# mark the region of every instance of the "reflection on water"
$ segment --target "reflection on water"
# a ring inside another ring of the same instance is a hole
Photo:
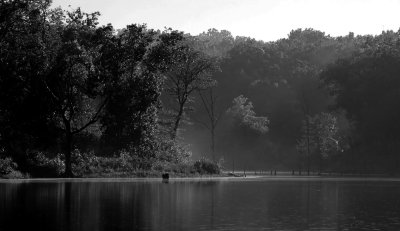
[[[210,230],[356,230],[400,230],[400,182],[336,181],[322,181],[318,180],[308,181],[281,181],[261,179],[249,181],[170,181],[167,185],[160,181],[79,182],[0,183],[0,230],[74,230]]]

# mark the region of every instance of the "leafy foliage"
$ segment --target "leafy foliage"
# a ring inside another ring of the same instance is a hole
[[[205,158],[201,158],[201,159],[194,162],[194,165],[195,171],[201,174],[220,174],[221,170],[221,166],[217,163],[213,161],[209,160]]]
[[[18,166],[17,165],[16,163],[12,161],[12,159],[8,157],[9,158],[1,158],[0,161],[0,175],[6,175],[16,170]]]
[[[111,25],[98,27],[98,13],[84,13],[80,8],[70,11],[64,11],[60,9],[49,10],[50,1],[9,1],[1,5],[2,16],[0,23],[2,36],[0,40],[1,54],[0,66],[2,73],[0,77],[1,89],[0,109],[1,113],[0,124],[1,149],[8,155],[13,154],[24,169],[30,169],[34,165],[48,169],[50,175],[59,175],[59,169],[64,169],[43,155],[35,154],[29,162],[25,154],[29,150],[38,150],[38,153],[51,152],[64,153],[65,174],[72,177],[76,160],[84,161],[84,159],[73,156],[78,143],[76,139],[84,137],[106,148],[109,153],[117,153],[123,149],[128,150],[131,160],[140,159],[138,168],[149,169],[158,149],[155,139],[160,96],[163,82],[163,74],[171,68],[176,43],[183,39],[182,33],[170,30],[161,33],[147,29],[145,25],[131,25],[119,33],[115,33]]]
[[[229,31],[211,29],[194,37],[169,28],[162,32],[149,29],[144,25],[132,24],[121,30],[115,31],[112,25],[98,26],[99,12],[85,13],[79,8],[74,10],[50,9],[50,0],[16,0],[0,2],[0,152],[4,172],[10,172],[10,156],[18,165],[18,170],[37,176],[85,175],[89,174],[162,170],[191,173],[211,168],[206,161],[190,163],[191,155],[208,152],[209,140],[207,136],[211,136],[211,151],[214,160],[215,154],[222,155],[244,167],[253,159],[252,168],[263,168],[281,166],[292,169],[303,164],[295,148],[311,157],[311,166],[320,158],[328,162],[328,168],[343,166],[350,170],[395,173],[400,169],[398,108],[399,102],[400,32],[387,31],[377,36],[356,36],[352,33],[337,38],[311,28],[292,30],[286,38],[267,43],[247,37],[233,37]],[[218,111],[228,111],[231,120],[225,121],[216,115],[215,104],[218,95]],[[194,144],[189,149],[186,143]],[[203,123],[205,117],[209,123]]]
[[[321,77],[329,88],[331,92],[336,98],[336,106],[346,111],[350,120],[354,122],[354,130],[351,135],[350,150],[357,150],[354,155],[365,160],[366,166],[373,171],[388,171],[393,172],[397,171],[400,161],[398,154],[397,147],[399,135],[398,130],[400,126],[397,119],[400,114],[398,107],[399,103],[398,90],[400,86],[400,82],[398,76],[400,72],[399,66],[400,60],[399,32],[388,31],[374,37],[368,36],[360,38],[357,44],[358,50],[350,56],[343,59],[339,59],[336,63],[329,66],[321,75]]]
[[[304,121],[303,132],[303,136],[298,142],[297,149],[302,153],[306,153],[308,148],[311,150],[311,153],[317,152],[322,158],[328,158],[330,153],[334,152],[339,150],[339,137],[337,137],[338,131],[337,118],[329,113],[321,113],[312,117],[308,116],[306,121]]]
[[[162,73],[167,71],[171,62],[173,48],[177,42],[183,39],[182,35],[178,32],[169,30],[159,34],[152,30],[147,30],[144,25],[131,25],[126,28],[115,40],[109,51],[110,57],[103,61],[110,63],[107,65],[114,65],[109,69],[113,70],[112,77],[107,85],[110,93],[109,103],[106,106],[106,114],[102,120],[104,131],[104,137],[107,147],[112,147],[108,151],[113,152],[117,150],[124,149],[141,158],[153,158],[157,147],[155,140],[159,102],[163,81]]]
[[[31,175],[31,176],[36,177],[60,177],[65,171],[65,164],[64,159],[65,159],[64,155],[60,154],[53,158],[49,158],[46,153],[38,151],[30,151],[27,156],[28,162],[28,167],[27,169]]]
[[[256,116],[256,114],[253,110],[253,106],[252,102],[248,101],[248,99],[242,95],[240,95],[233,100],[233,107],[229,108],[227,112],[232,115],[235,119],[239,120],[241,125],[249,128],[253,130],[257,131],[261,133],[265,133],[268,132],[268,127],[269,121],[267,117],[262,117]]]

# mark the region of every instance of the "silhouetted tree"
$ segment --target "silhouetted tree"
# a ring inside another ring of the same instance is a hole
[[[213,161],[215,161],[215,131],[219,121],[220,121],[221,116],[223,115],[223,111],[218,109],[217,105],[217,101],[218,97],[216,96],[215,89],[211,87],[203,91],[199,91],[199,95],[203,106],[207,116],[208,121],[206,122],[199,121],[202,125],[206,127],[210,132],[211,144],[211,150]]]
[[[216,60],[195,49],[184,43],[176,52],[174,56],[175,62],[172,67],[170,72],[167,74],[166,87],[166,92],[171,96],[175,103],[175,112],[173,126],[172,124],[171,138],[175,139],[183,116],[190,109],[186,106],[192,101],[192,96],[196,91],[209,88],[215,84],[215,82],[211,77],[212,73],[217,70],[217,65]]]
[[[104,139],[111,147],[111,151],[126,149],[131,150],[131,154],[147,160],[154,157],[157,147],[155,137],[157,128],[157,124],[159,105],[159,99],[163,85],[163,77],[164,73],[168,72],[173,62],[172,58],[175,50],[176,44],[183,39],[182,33],[176,31],[168,30],[162,33],[147,29],[145,25],[130,25],[119,34],[108,51],[108,57],[104,62],[108,65],[112,65],[109,84],[110,100],[106,107],[106,114],[102,120],[104,128]],[[150,166],[140,166],[148,168]]]

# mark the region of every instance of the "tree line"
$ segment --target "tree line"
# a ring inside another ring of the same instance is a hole
[[[215,90],[223,109],[231,107],[232,98],[241,95],[252,102],[257,113],[268,117],[268,133],[249,132],[239,123],[222,123],[219,132],[223,134],[218,139],[220,155],[225,156],[226,161],[241,163],[241,168],[268,169],[275,168],[288,170],[311,171],[317,172],[326,171],[350,173],[397,173],[399,168],[399,155],[397,155],[397,123],[395,118],[399,115],[397,92],[400,86],[397,80],[400,31],[385,31],[378,35],[355,36],[352,32],[345,36],[333,37],[315,29],[302,29],[292,30],[286,38],[270,42],[259,41],[245,37],[233,37],[229,32],[212,29],[197,36],[206,53],[221,57],[221,71],[213,75],[219,84]],[[230,117],[225,114],[224,120],[229,121]]]
[[[111,155],[123,151],[129,153],[129,162],[139,169],[149,169],[155,161],[169,155],[178,160],[179,153],[175,139],[178,128],[190,94],[194,91],[206,88],[213,83],[209,75],[217,66],[213,59],[198,51],[190,46],[190,37],[171,29],[156,31],[149,29],[144,25],[132,24],[121,30],[116,31],[111,24],[104,26],[98,26],[99,13],[85,13],[79,9],[68,11],[50,8],[51,1],[20,0],[22,1],[1,1],[0,39],[1,47],[0,70],[1,154],[12,157],[22,169],[29,172],[31,167],[29,161],[40,151],[46,158],[61,152],[65,168],[65,176],[73,176],[72,168],[75,150],[94,151],[96,155]],[[168,126],[158,120],[162,106],[159,98],[162,91],[168,92],[177,101],[178,111],[171,117],[174,125]]]
[[[144,25],[133,24],[117,30],[110,25],[98,25],[99,12],[85,13],[80,8],[68,11],[50,7],[51,1],[27,0],[1,1],[0,12],[0,156],[11,157],[23,172],[40,172],[38,166],[61,166],[65,176],[76,175],[78,165],[87,170],[100,163],[97,158],[120,169],[165,170],[169,162],[181,167],[190,160],[191,152],[197,157],[206,156],[216,162],[223,158],[226,169],[236,160],[237,168],[297,170],[301,172],[324,171],[370,173],[398,173],[399,164],[397,128],[399,81],[397,81],[399,57],[399,32],[388,31],[376,36],[355,36],[352,32],[346,36],[334,37],[313,29],[292,30],[286,38],[271,42],[258,41],[248,37],[233,37],[229,31],[212,29],[195,36],[171,29],[162,31],[149,29]]]

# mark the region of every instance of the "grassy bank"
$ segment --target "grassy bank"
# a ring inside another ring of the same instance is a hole
[[[93,155],[79,154],[74,159],[72,166],[74,177],[79,178],[114,178],[161,177],[162,173],[167,173],[172,177],[190,177],[213,176],[223,176],[227,175],[222,172],[221,164],[204,158],[194,161],[170,161],[155,159],[134,159],[128,155],[122,152],[119,156],[109,157],[101,157]],[[62,155],[57,155],[51,159],[40,153],[38,153],[30,159],[27,165],[24,169],[19,167],[11,158],[0,159],[0,178],[7,179],[51,178],[64,178],[65,166]]]

